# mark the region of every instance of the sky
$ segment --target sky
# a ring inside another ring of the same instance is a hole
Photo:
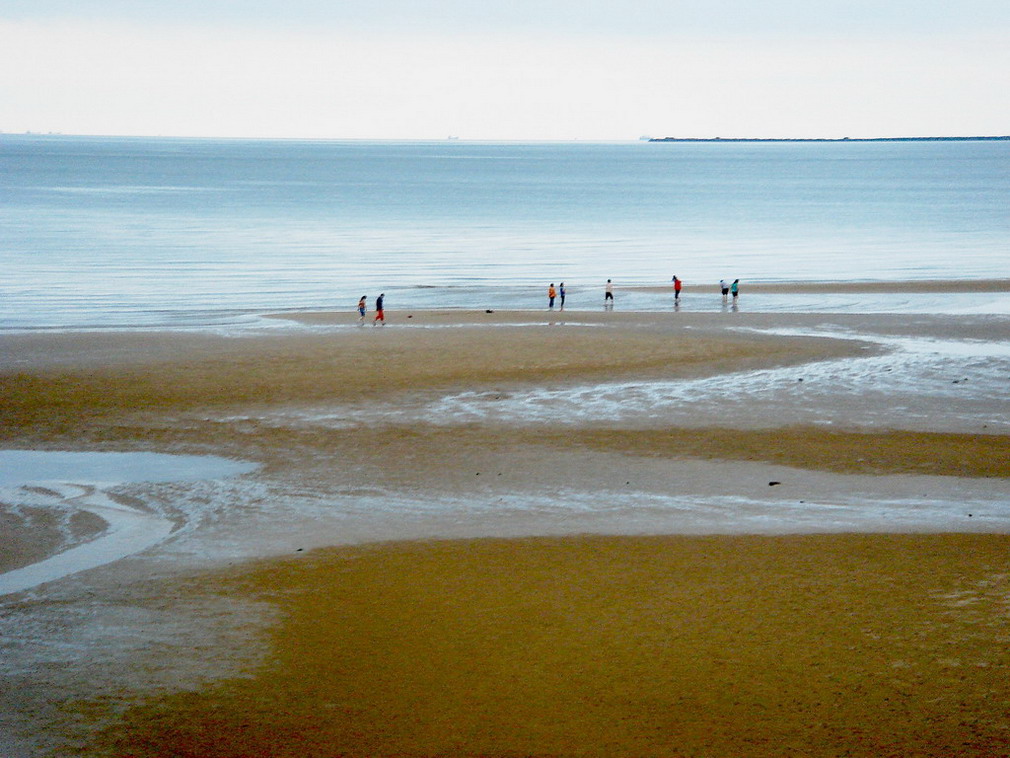
[[[788,137],[961,136],[1010,134],[1010,3],[1005,0],[834,0],[510,0],[499,4],[465,0],[0,0],[0,132],[213,137],[340,139],[623,140],[645,137]]]

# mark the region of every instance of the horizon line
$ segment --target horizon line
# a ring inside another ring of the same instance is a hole
[[[525,137],[507,138],[446,136],[442,137],[359,137],[321,136],[203,135],[137,133],[133,134],[63,132],[59,131],[8,131],[0,129],[0,137],[58,137],[108,139],[167,139],[192,140],[294,141],[337,142],[455,142],[522,143],[536,142],[565,143],[645,142],[654,143],[742,143],[877,142],[979,141],[1010,141],[1010,135],[966,135],[835,137],[679,137],[672,136],[658,137],[647,136],[612,138],[578,138]]]

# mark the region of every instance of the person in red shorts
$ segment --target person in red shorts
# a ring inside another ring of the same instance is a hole
[[[384,298],[384,294],[380,294],[377,298],[375,304],[375,315],[373,324],[380,322],[384,325],[385,322],[383,304]]]

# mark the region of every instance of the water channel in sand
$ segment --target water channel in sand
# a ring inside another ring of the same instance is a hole
[[[96,538],[57,553],[35,563],[0,574],[0,595],[18,592],[88,569],[109,563],[157,544],[170,535],[174,527],[173,522],[154,512],[134,507],[110,496],[105,489],[115,485],[138,482],[189,481],[230,477],[253,471],[255,464],[208,456],[188,456],[138,452],[77,452],[22,450],[0,450],[0,491],[4,500],[16,502],[26,489],[44,487],[59,508],[87,511],[104,521],[107,526]]]

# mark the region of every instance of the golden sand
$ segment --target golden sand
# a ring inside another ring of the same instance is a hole
[[[898,430],[871,432],[825,430],[817,427],[799,426],[773,429],[706,429],[574,431],[563,435],[569,444],[583,445],[589,448],[656,457],[675,458],[697,457],[711,459],[754,460],[783,465],[847,473],[885,474],[902,473],[972,477],[1010,477],[1010,435],[902,431]]]
[[[719,337],[645,330],[632,326],[601,328],[553,328],[547,325],[486,327],[463,324],[452,328],[406,329],[368,327],[321,335],[293,334],[232,339],[181,335],[176,338],[114,335],[35,336],[26,344],[15,343],[6,349],[22,353],[27,368],[14,367],[0,373],[1,418],[5,435],[64,424],[86,425],[90,422],[145,411],[167,411],[320,402],[339,402],[396,393],[407,390],[600,379],[675,377],[717,372],[730,367],[766,366],[852,352],[852,347],[825,340],[778,340],[724,334]]]
[[[248,594],[276,604],[284,621],[272,632],[272,654],[247,678],[225,681],[202,691],[156,698],[131,710],[91,748],[94,755],[223,757],[392,756],[995,756],[1010,752],[1010,643],[1006,614],[1010,583],[1006,569],[1010,537],[977,535],[887,536],[838,535],[802,537],[691,537],[527,539],[408,543],[319,551],[298,560],[274,561],[216,578],[219,592]]]
[[[482,314],[433,314],[418,316],[420,322],[454,324],[451,328],[386,329],[369,327],[328,334],[233,338],[187,335],[45,335],[19,339],[9,348],[23,355],[27,369],[0,371],[0,441],[41,446],[150,442],[188,445],[197,451],[221,449],[235,455],[259,456],[267,463],[279,451],[304,445],[356,455],[357,435],[341,431],[298,435],[290,430],[244,427],[239,434],[230,425],[206,421],[204,414],[353,402],[410,392],[511,387],[598,380],[678,378],[786,364],[861,352],[866,348],[842,341],[739,335],[723,331],[681,330],[666,316],[625,316],[602,328],[557,328],[544,325],[487,327]],[[453,450],[477,443],[502,449],[518,445],[580,446],[639,455],[761,461],[850,473],[918,473],[1010,477],[1010,437],[1003,435],[842,430],[802,427],[767,429],[685,428],[674,430],[537,430],[437,429],[407,424],[394,427],[375,444],[386,447],[429,445],[432,456],[453,456]],[[320,323],[348,320],[347,314],[310,314],[299,318]],[[494,319],[538,318],[543,316],[495,314]]]
[[[829,535],[797,537],[689,537],[528,539],[403,543],[323,550],[300,557],[158,584],[163,603],[182,603],[220,593],[269,601],[281,611],[268,656],[248,677],[139,703],[81,752],[96,756],[576,756],[989,756],[1010,754],[1007,536],[998,535]],[[762,461],[848,472],[1010,477],[1010,436],[797,427],[761,429],[696,428],[535,430],[467,427],[444,429],[392,420],[364,447],[354,430],[278,427],[255,421],[255,412],[394,400],[412,393],[519,388],[601,380],[690,377],[864,352],[858,343],[728,332],[718,316],[680,321],[668,315],[579,315],[585,326],[543,323],[543,314],[391,314],[392,326],[233,338],[199,335],[5,335],[0,370],[0,439],[6,447],[149,449],[216,453],[257,460],[276,472],[308,460],[344,460],[349,467],[414,487],[463,475],[459,461],[486,454],[502,465],[559,450],[616,453],[607,465],[644,456]],[[349,314],[306,314],[298,318],[310,325],[353,324]],[[85,722],[96,704],[77,704]]]

